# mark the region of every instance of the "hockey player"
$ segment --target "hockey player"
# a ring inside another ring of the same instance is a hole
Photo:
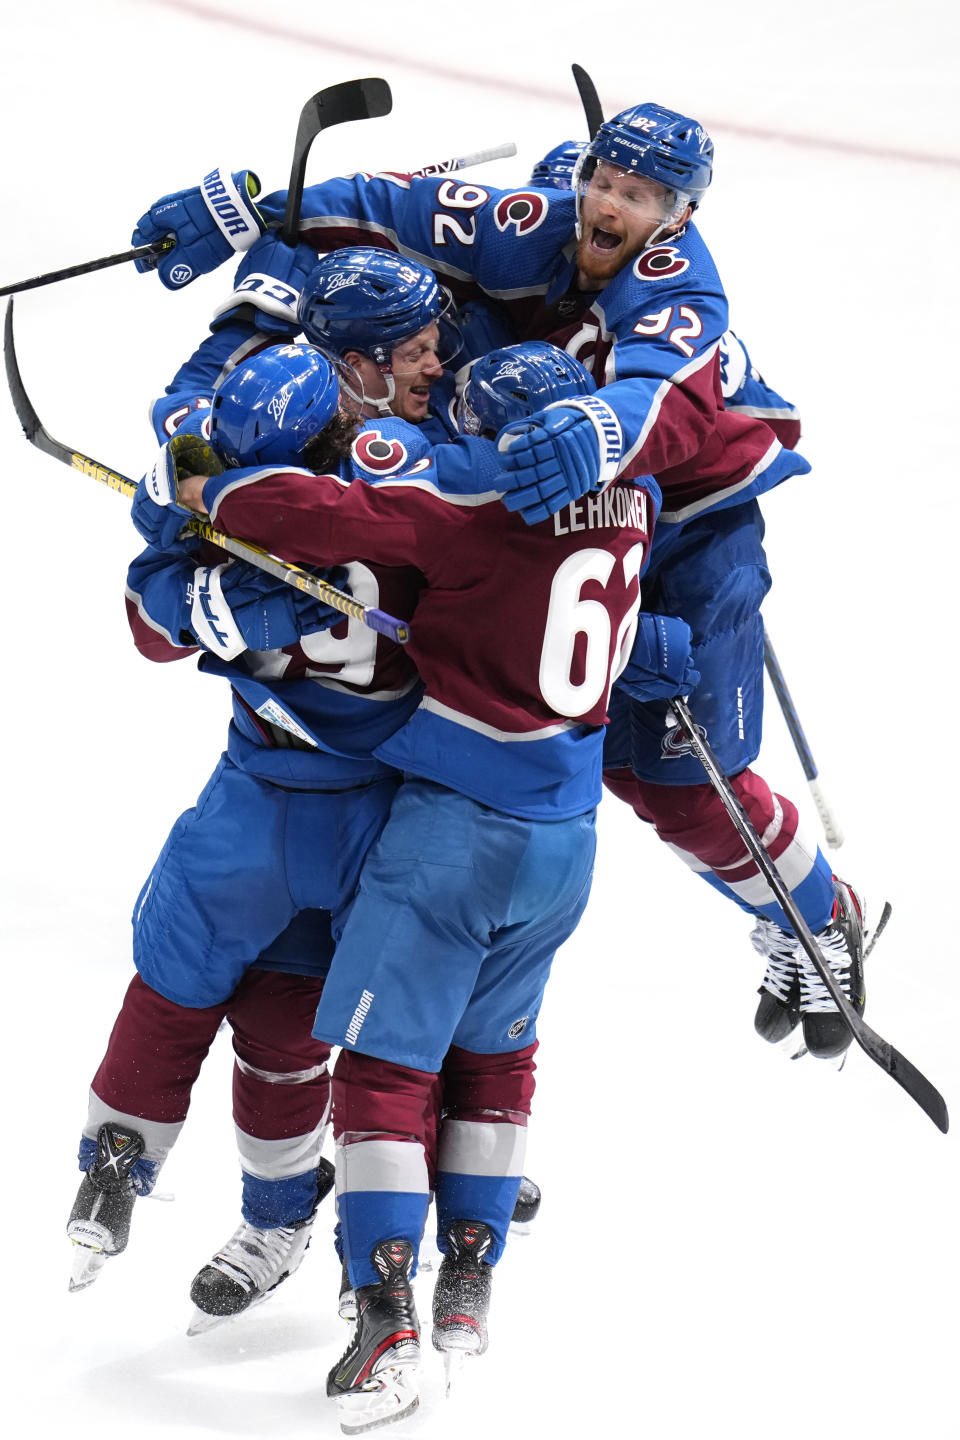
[[[360,547],[387,565],[415,564],[427,581],[417,607],[411,651],[426,686],[419,710],[376,752],[407,774],[379,843],[372,849],[319,1006],[315,1033],[343,1046],[334,1077],[339,1209],[351,1279],[357,1287],[358,1325],[354,1339],[328,1379],[328,1393],[340,1399],[347,1433],[406,1414],[417,1401],[405,1369],[419,1359],[419,1332],[410,1279],[427,1211],[424,1117],[439,1070],[463,1098],[443,1124],[435,1195],[446,1253],[434,1296],[434,1345],[445,1351],[483,1352],[491,1270],[502,1252],[521,1169],[540,1001],[554,951],[577,923],[588,893],[607,694],[634,636],[639,587],[658,497],[654,482],[616,482],[606,494],[532,527],[500,505],[496,458],[474,461],[480,493],[463,497],[442,484],[452,445],[413,471],[370,486],[344,486],[331,477],[261,469],[181,483],[179,500],[275,550],[312,562]],[[651,647],[636,647],[626,673],[642,693],[669,694],[692,687],[682,624]],[[525,390],[524,347],[490,359],[502,383],[493,400]],[[483,431],[488,395],[479,387],[465,396],[464,423]],[[483,1130],[485,1163],[463,1165]],[[672,674],[659,670],[668,650]],[[577,618],[590,605],[589,627]]]
[[[331,926],[352,896],[363,855],[385,819],[397,780],[391,768],[371,756],[372,746],[416,708],[420,682],[402,648],[194,538],[176,539],[185,519],[153,504],[145,482],[135,502],[135,518],[153,545],[130,566],[127,608],[137,646],[154,661],[202,654],[201,669],[230,682],[234,709],[226,751],[196,806],[177,821],[133,911],[136,971],[92,1085],[79,1159],[84,1176],[67,1229],[79,1248],[72,1289],[91,1283],[107,1257],[125,1248],[135,1196],[148,1194],[186,1116],[192,1085],[223,1017],[235,1031],[234,1109],[243,1175],[243,1223],[221,1252],[195,1279],[191,1293],[202,1315],[221,1316],[246,1308],[296,1268],[306,1247],[318,1199],[320,1150],[329,1114],[328,1046],[311,1038],[310,1027],[332,948]],[[344,464],[357,430],[356,414],[343,411],[335,366],[306,346],[265,351],[252,363],[234,370],[215,392],[211,426],[216,449],[229,461],[253,463],[301,452],[323,468]],[[356,599],[408,615],[418,591],[417,577],[355,564],[347,570]],[[149,483],[169,491],[177,464],[205,453],[210,468],[221,468],[198,436],[179,434],[164,447]]]
[[[783,448],[759,417],[722,408],[719,345],[727,327],[726,301],[714,265],[691,219],[712,178],[712,144],[702,125],[649,103],[629,108],[603,126],[582,155],[575,190],[501,191],[452,179],[354,176],[310,187],[304,193],[300,241],[325,249],[352,241],[358,229],[408,256],[427,260],[459,300],[480,293],[504,306],[517,334],[548,338],[584,360],[601,386],[602,406],[590,415],[557,409],[513,445],[505,462],[513,473],[514,503],[532,522],[616,477],[652,470],[664,493],[663,523],[677,531],[670,564],[694,566],[704,535],[688,528],[707,499],[736,507],[809,466]],[[698,694],[701,722],[847,995],[862,1006],[862,917],[858,899],[800,831],[797,810],[749,768],[759,751],[762,683],[760,603],[768,585],[759,514],[747,506],[711,535],[712,591],[695,616],[698,643],[718,656],[729,633],[725,661]],[[622,793],[695,868],[759,919],[758,935],[768,962],[757,1025],[770,1039],[802,1013],[807,1048],[823,1057],[841,1054],[850,1036],[713,792],[666,724],[662,713],[637,716],[645,755],[630,755],[631,779]],[[181,259],[199,274],[233,252],[199,189],[168,197],[140,220],[134,243],[174,234]],[[261,201],[256,223],[262,228],[283,214],[284,193]],[[276,248],[269,232],[254,244],[246,263]]]
[[[73,1289],[92,1281],[106,1257],[124,1249],[135,1194],[148,1194],[185,1117],[190,1091],[223,1013],[235,1031],[234,1105],[243,1178],[243,1223],[190,1287],[197,1308],[191,1334],[257,1301],[297,1267],[307,1245],[316,1205],[325,1192],[318,1184],[317,1164],[329,1111],[328,1048],[308,1034],[333,945],[328,911],[305,906],[257,959],[255,943],[275,909],[262,896],[278,877],[259,850],[247,870],[190,869],[198,934],[174,935],[166,948],[142,932],[155,905],[170,911],[169,888],[198,847],[215,847],[217,833],[240,827],[251,774],[266,794],[323,780],[323,791],[350,788],[326,783],[361,763],[386,781],[392,772],[369,758],[369,747],[417,703],[416,674],[400,652],[356,622],[334,615],[335,628],[294,642],[297,593],[187,535],[178,539],[184,517],[156,507],[143,484],[134,507],[135,521],[152,546],[131,566],[127,610],[138,647],[154,661],[170,661],[205,651],[200,669],[230,679],[235,703],[226,763],[235,762],[222,783],[214,822],[183,816],[170,840],[193,821],[189,845],[182,838],[160,859],[136,914],[135,955],[140,973],[131,985],[93,1085],[80,1162],[85,1175],[68,1231],[80,1247]],[[318,467],[372,479],[399,466],[422,441],[418,430],[397,420],[356,436],[353,415],[336,412],[337,379],[332,366],[307,346],[263,349],[233,371],[215,390],[205,427],[222,458],[234,465],[303,456]],[[227,1007],[208,1004],[227,959],[214,952],[224,945],[248,959]],[[267,912],[255,927],[237,902],[229,905],[237,931],[206,923],[206,907],[225,907],[233,883],[243,886],[243,904]],[[374,605],[379,601],[377,568],[354,564],[349,573],[356,597]],[[540,1191],[525,1179],[512,1218],[521,1227],[536,1213]],[[210,452],[194,434],[179,432],[163,459]],[[544,400],[573,392],[589,380],[575,363],[559,356],[575,380],[539,392]],[[419,583],[390,575],[389,590],[409,602]],[[316,755],[317,743],[351,755],[350,762]],[[356,376],[339,365],[343,390],[356,391]],[[410,451],[397,437],[413,434]]]
[[[456,434],[449,412],[454,386],[444,371],[462,351],[463,339],[452,298],[426,266],[375,247],[351,247],[318,262],[316,251],[305,245],[294,251],[278,245],[270,252],[271,269],[286,277],[282,282],[259,271],[251,275],[250,264],[263,265],[259,255],[240,267],[232,296],[214,312],[210,335],[179,369],[164,393],[152,406],[151,418],[159,440],[169,437],[191,412],[206,410],[214,386],[256,349],[307,334],[307,338],[350,366],[359,388],[362,413],[367,419],[395,417],[420,431],[426,444],[441,443]],[[488,349],[500,342],[500,333],[483,334],[473,340]],[[297,315],[301,292],[310,309]]]

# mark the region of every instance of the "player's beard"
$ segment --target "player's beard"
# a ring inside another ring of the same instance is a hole
[[[583,289],[600,289],[608,283],[639,254],[643,247],[642,239],[632,242],[621,235],[618,245],[606,257],[590,248],[589,240],[597,226],[590,225],[589,230],[585,225],[577,249],[577,264]]]

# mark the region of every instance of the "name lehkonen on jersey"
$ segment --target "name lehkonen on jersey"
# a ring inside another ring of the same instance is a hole
[[[588,496],[572,502],[553,516],[555,536],[591,529],[632,527],[648,534],[648,498],[647,491],[616,485],[599,494]]]

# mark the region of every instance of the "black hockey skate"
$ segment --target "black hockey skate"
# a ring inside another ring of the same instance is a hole
[[[137,1194],[129,1173],[144,1151],[144,1139],[139,1133],[108,1121],[99,1128],[97,1139],[97,1159],[84,1176],[73,1205],[67,1225],[67,1234],[77,1248],[69,1288],[71,1292],[85,1288],[95,1280],[107,1258],[121,1253],[128,1244],[132,1211]]]
[[[797,943],[794,935],[782,929],[765,917],[760,916],[751,935],[752,946],[766,959],[766,970],[759,991],[760,999],[754,1019],[754,1028],[763,1039],[772,1044],[782,1044],[800,1023],[800,982],[796,951]]]
[[[487,1321],[490,1300],[492,1267],[484,1260],[492,1242],[492,1235],[486,1223],[460,1220],[453,1223],[446,1235],[449,1249],[439,1268],[433,1299],[433,1346],[441,1352],[458,1351],[473,1355],[484,1354],[488,1344]]]
[[[401,1239],[380,1241],[370,1256],[383,1280],[358,1288],[356,1294],[358,1315],[355,1333],[339,1363],[329,1372],[326,1388],[327,1395],[337,1400],[342,1433],[352,1436],[411,1415],[419,1403],[416,1382],[411,1372],[420,1360],[419,1326],[410,1279],[415,1257],[410,1241]]]
[[[264,1299],[297,1270],[309,1245],[316,1209],[310,1215],[287,1226],[262,1229],[243,1221],[222,1249],[198,1273],[191,1284],[190,1295],[196,1309],[187,1331],[190,1336],[202,1333],[247,1310]],[[334,1167],[325,1159],[321,1159],[318,1171],[317,1207],[333,1186]]]
[[[815,936],[822,954],[847,998],[856,1010],[862,1011],[865,1003],[864,970],[864,910],[860,898],[851,886],[834,876],[835,899],[833,916],[829,925]],[[800,968],[800,1009],[805,1043],[810,1054],[821,1059],[835,1059],[842,1056],[851,1043],[852,1035],[841,1017],[834,1001],[805,951],[798,945],[797,958]]]

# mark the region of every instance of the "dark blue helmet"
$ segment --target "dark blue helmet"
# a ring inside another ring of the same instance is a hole
[[[539,188],[554,188],[562,190],[569,190],[573,188],[573,176],[578,161],[588,142],[568,140],[560,143],[552,149],[534,166],[528,183]]]
[[[678,203],[674,209],[684,209],[687,203],[696,206],[705,193],[712,179],[713,144],[706,130],[693,119],[648,102],[627,109],[603,124],[583,152],[573,183],[575,189],[588,180],[599,159],[623,170],[643,175],[675,193]]]
[[[448,315],[453,302],[428,268],[402,256],[374,247],[347,247],[321,257],[304,284],[298,307],[298,320],[309,342],[340,357],[352,349],[369,356],[379,366],[388,369],[393,348],[436,321],[441,327],[440,363],[458,353],[459,336]]]
[[[210,419],[210,443],[228,465],[290,464],[298,460],[307,441],[330,423],[340,409],[340,381],[336,366],[316,349],[305,344],[288,344],[266,348],[240,362],[214,389]]]
[[[546,341],[526,341],[495,350],[477,360],[471,368],[458,402],[458,427],[462,433],[494,436],[507,424],[524,419],[554,402],[571,399],[595,392],[595,382],[578,360]]]

